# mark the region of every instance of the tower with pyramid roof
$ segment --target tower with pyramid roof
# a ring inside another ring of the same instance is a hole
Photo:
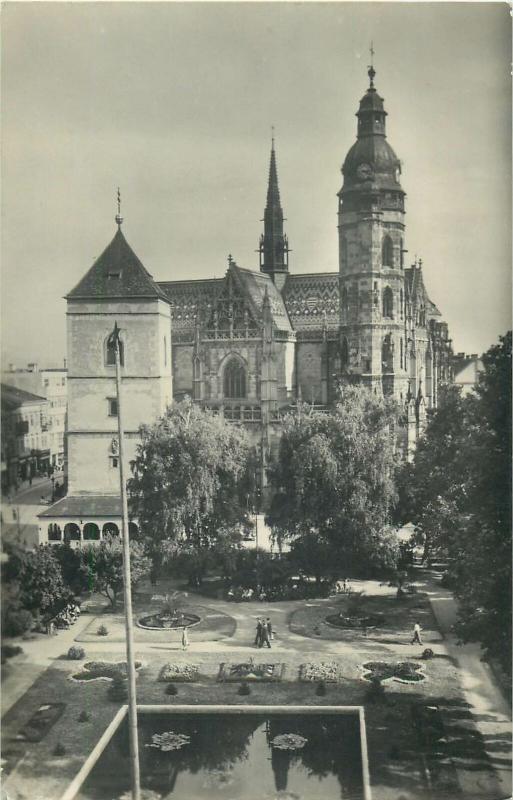
[[[128,243],[121,229],[122,219],[116,216],[118,228],[113,239],[86,274],[67,296],[68,382],[69,409],[68,426],[68,498],[85,496],[89,510],[98,495],[105,510],[105,497],[119,494],[119,466],[114,352],[109,345],[109,338],[116,322],[120,329],[123,388],[123,411],[128,463],[135,457],[139,426],[143,421],[150,423],[163,413],[172,400],[171,319],[170,301],[143,265]]]

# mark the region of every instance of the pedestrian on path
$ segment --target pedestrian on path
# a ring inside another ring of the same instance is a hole
[[[259,616],[257,619],[256,631],[256,635],[254,645],[260,648],[263,646],[263,628],[264,628],[262,619]]]
[[[414,630],[413,637],[411,643],[412,644],[417,643],[421,645],[423,644],[423,643],[420,636],[421,628],[418,622],[416,622],[414,626]]]
[[[184,626],[182,632],[182,636],[181,640],[182,648],[184,651],[187,649],[189,644],[187,627]]]
[[[267,617],[266,621],[266,625],[269,638],[271,642],[274,638],[274,633],[271,621],[269,617]]]
[[[271,649],[270,638],[270,633],[267,621],[263,621],[262,626],[262,647],[264,644],[270,649]]]

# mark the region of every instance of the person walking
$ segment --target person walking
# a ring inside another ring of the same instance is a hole
[[[414,626],[413,638],[412,639],[411,644],[417,643],[421,645],[423,644],[420,634],[421,632],[421,628],[418,622],[416,622]]]
[[[259,616],[257,619],[256,631],[256,635],[255,639],[254,646],[261,648],[263,645],[263,621]]]
[[[269,639],[271,642],[274,638],[274,633],[271,621],[269,617],[267,617],[266,622],[266,626]]]
[[[184,626],[182,630],[182,639],[181,637],[182,649],[185,651],[188,647],[189,643],[187,627]]]
[[[264,644],[270,649],[271,649],[270,638],[270,633],[268,625],[268,621],[267,620],[262,622],[262,647]]]

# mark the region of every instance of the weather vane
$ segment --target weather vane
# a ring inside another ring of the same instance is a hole
[[[373,64],[373,60],[375,52],[373,46],[373,42],[372,40],[369,48],[371,59],[371,63],[368,70],[368,75],[370,79],[370,88],[373,89],[374,85],[373,81],[376,73],[375,72]]]

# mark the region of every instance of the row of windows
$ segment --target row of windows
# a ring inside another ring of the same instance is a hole
[[[50,523],[48,527],[48,542],[63,541],[67,542],[74,541],[95,541],[112,536],[119,536],[120,532],[118,525],[114,523],[110,522],[104,524],[101,531],[99,527],[96,523],[88,522],[82,528],[76,523],[67,523],[62,530],[60,525],[56,523]],[[137,523],[129,522],[129,535],[137,535],[138,531]]]
[[[396,266],[396,261],[394,253],[394,246],[392,238],[388,234],[384,236],[382,243],[382,266],[392,267]],[[341,259],[343,266],[347,265],[348,257],[348,247],[347,240],[343,237],[340,244],[341,252]],[[404,266],[404,254],[403,241],[401,238],[400,243],[400,250],[399,263],[401,270]]]

